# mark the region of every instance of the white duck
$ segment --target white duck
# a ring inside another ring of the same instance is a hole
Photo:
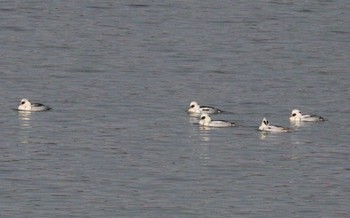
[[[325,119],[323,117],[315,115],[304,115],[299,111],[301,110],[295,109],[293,110],[292,111],[291,116],[289,118],[290,121],[303,121],[310,122],[321,121],[325,121]]]
[[[197,102],[193,101],[190,104],[188,111],[188,113],[195,113],[200,114],[204,113],[209,114],[215,114],[223,112],[222,110],[214,108],[215,107],[209,106],[200,106]]]
[[[199,125],[213,127],[231,127],[235,125],[233,122],[221,120],[211,120],[211,117],[207,114],[203,114],[200,116]]]
[[[273,126],[269,125],[269,121],[265,118],[264,117],[259,128],[259,130],[269,132],[287,132],[291,130],[289,129],[284,127],[278,126]]]
[[[23,111],[34,111],[32,112],[46,111],[51,109],[50,107],[40,103],[32,103],[27,99],[22,99],[19,106],[18,105],[18,110]]]

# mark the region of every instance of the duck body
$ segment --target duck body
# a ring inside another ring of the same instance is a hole
[[[199,125],[211,127],[233,127],[235,124],[233,122],[222,120],[212,120],[209,114],[201,114],[199,122]]]
[[[18,105],[18,110],[21,111],[31,111],[35,112],[46,111],[51,109],[51,107],[45,105],[40,103],[32,103],[27,99],[22,99],[19,106]]]
[[[260,131],[271,132],[288,132],[291,130],[285,127],[269,125],[269,121],[265,118],[263,118],[263,119],[260,126],[259,125],[259,129]]]
[[[188,113],[203,114],[201,113],[210,114],[217,114],[222,112],[222,110],[215,108],[211,106],[200,106],[197,102],[193,101],[190,104],[188,111]]]
[[[324,121],[326,120],[322,117],[317,115],[307,115],[309,114],[304,115],[297,109],[293,109],[291,115],[289,118],[290,121],[300,121],[311,122]]]

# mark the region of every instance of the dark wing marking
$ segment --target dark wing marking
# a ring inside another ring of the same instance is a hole
[[[212,109],[216,109],[214,107],[210,106],[200,106],[201,109],[206,109],[204,108]]]
[[[222,113],[223,111],[219,109],[217,109],[211,106],[200,106],[200,109],[203,111],[214,111],[214,113]]]
[[[32,103],[31,105],[35,107],[37,107],[46,106],[44,104],[38,103]]]

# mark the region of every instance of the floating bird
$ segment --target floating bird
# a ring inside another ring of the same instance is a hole
[[[51,109],[50,107],[40,103],[32,103],[27,99],[22,99],[19,106],[18,105],[18,110],[21,111],[34,111],[32,112],[46,111]]]
[[[202,114],[200,117],[199,124],[203,126],[216,127],[231,127],[235,125],[233,122],[221,120],[211,120],[211,117],[207,114]]]
[[[269,125],[269,121],[265,118],[263,118],[261,125],[260,124],[259,130],[269,132],[287,132],[291,130],[289,129],[284,127],[278,126],[273,126]]]
[[[290,121],[303,121],[310,122],[321,121],[325,121],[325,119],[323,117],[315,115],[304,115],[299,111],[301,110],[295,109],[293,110],[292,111],[291,116],[289,118]]]
[[[193,101],[190,104],[188,111],[190,113],[203,114],[201,113],[211,114],[215,114],[223,112],[222,110],[214,108],[215,107],[209,106],[200,106],[197,102]]]

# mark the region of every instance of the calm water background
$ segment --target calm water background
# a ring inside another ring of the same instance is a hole
[[[244,1],[45,1],[1,1],[0,6],[0,82],[0,127],[0,217],[350,217],[350,150],[349,146],[350,92],[350,2],[346,0],[332,1],[323,0],[313,1],[272,0]],[[225,129],[202,129],[184,112],[192,100],[216,106],[231,113],[214,116],[218,119],[229,119],[237,122],[237,127]],[[287,120],[293,108],[327,117],[327,122],[293,126]],[[50,105],[54,110],[42,113],[19,113],[13,110],[23,97]],[[263,134],[256,130],[265,115],[272,123],[291,127],[296,130],[286,134]]]

